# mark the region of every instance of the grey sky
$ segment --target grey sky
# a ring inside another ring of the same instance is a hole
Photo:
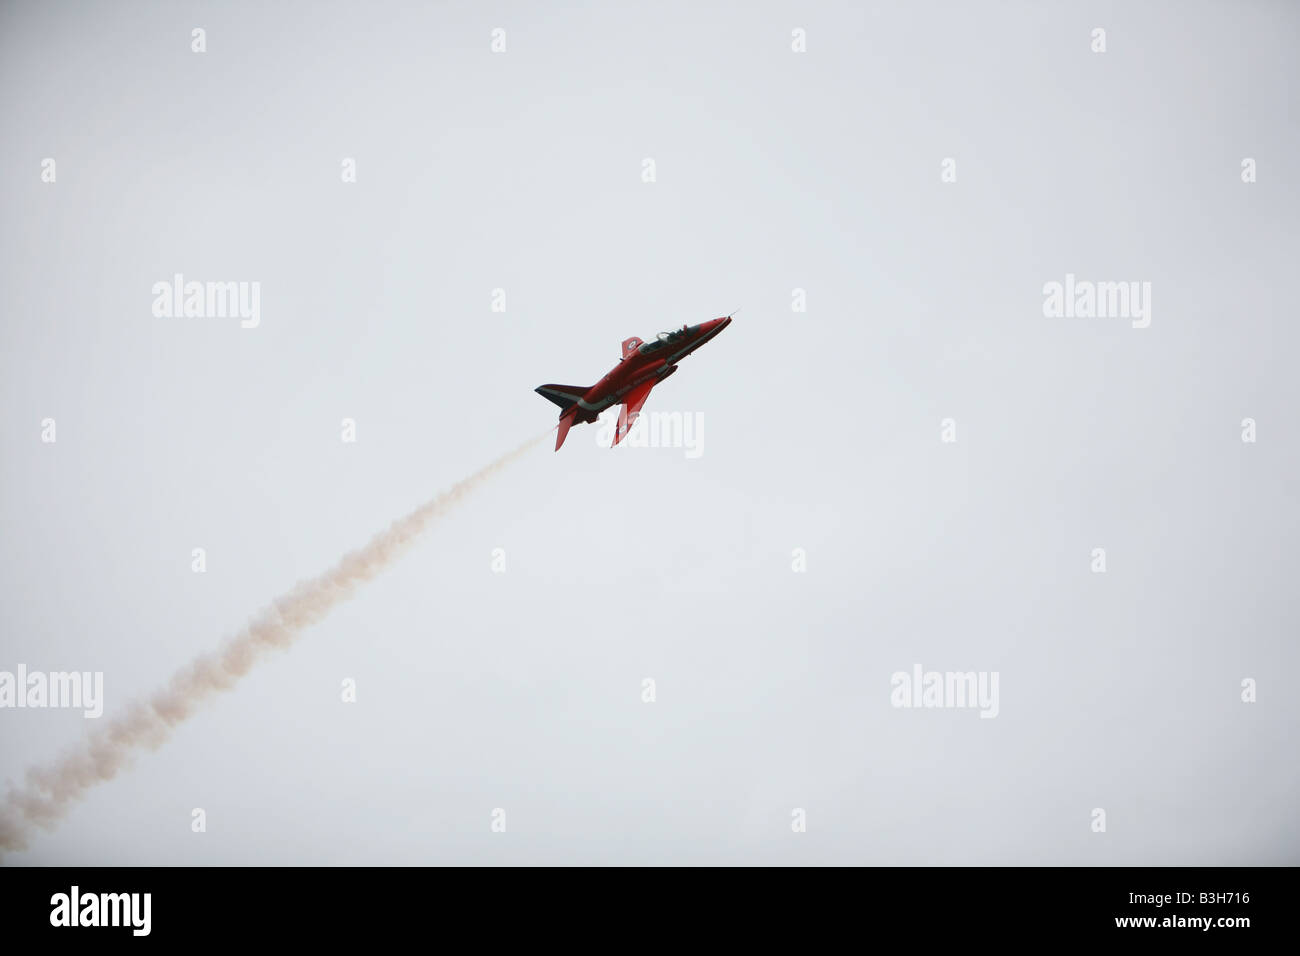
[[[0,669],[103,670],[107,717],[240,628],[264,604],[556,418],[536,384],[592,384],[617,361],[620,340],[740,311],[734,323],[654,392],[645,409],[703,415],[704,449],[596,447],[594,426],[576,428],[559,454],[542,445],[432,530],[400,564],[77,807],[4,864],[563,863],[1234,864],[1299,862],[1296,670],[1297,470],[1294,280],[1298,243],[1296,6],[1279,3],[606,4],[24,3],[0,8]],[[1000,714],[891,707],[890,675],[923,668],[1000,673]],[[153,317],[151,286],[173,277],[261,282],[261,322]],[[56,755],[87,729],[79,711],[0,709],[0,783]],[[1043,317],[1044,283],[1084,280],[1151,282],[1151,321]],[[340,703],[342,679],[357,681],[357,704]],[[1242,679],[1258,681],[1258,702],[1240,702]],[[340,441],[340,419],[356,419],[357,442]],[[191,573],[194,547],[207,549],[207,573]],[[206,29],[207,52],[191,53],[192,28]],[[194,807],[207,811],[207,833],[190,832]],[[807,833],[791,832],[792,809],[806,809]]]

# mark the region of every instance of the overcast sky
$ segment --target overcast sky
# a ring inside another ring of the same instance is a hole
[[[1297,262],[1297,8],[1289,3],[784,3],[9,3],[0,8],[0,669],[103,671],[106,721],[243,626],[256,610],[448,486],[556,421],[537,384],[593,384],[618,360],[620,341],[739,311],[733,323],[655,390],[644,408],[704,423],[700,447],[598,448],[596,426],[577,427],[558,454],[545,442],[432,529],[400,564],[200,713],[3,864],[461,863],[1300,864],[1297,668]],[[72,710],[0,709],[0,784],[56,757],[93,723]],[[260,321],[154,316],[154,283],[185,280],[260,282]],[[999,674],[999,709],[893,707],[892,675],[922,669]],[[1045,317],[1045,284],[1083,281],[1148,283],[1147,317]]]

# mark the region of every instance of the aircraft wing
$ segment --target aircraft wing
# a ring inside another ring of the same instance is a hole
[[[611,447],[615,446],[623,439],[634,424],[655,383],[651,381],[637,387],[628,393],[620,410],[618,425]]]

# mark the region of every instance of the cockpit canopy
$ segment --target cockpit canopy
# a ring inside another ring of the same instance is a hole
[[[644,355],[657,351],[666,345],[678,342],[687,337],[689,330],[688,325],[684,325],[679,329],[669,332],[659,332],[656,341],[644,344],[637,350]]]

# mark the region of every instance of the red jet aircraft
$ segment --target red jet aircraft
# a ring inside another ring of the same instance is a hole
[[[733,320],[728,316],[669,332],[660,333],[655,341],[647,343],[634,336],[622,342],[622,357],[617,365],[595,385],[589,388],[554,384],[541,385],[534,390],[561,408],[556,445],[557,452],[564,442],[570,427],[579,422],[594,423],[602,411],[614,404],[622,403],[617,429],[611,447],[618,444],[632,427],[653,387],[676,371],[678,362],[722,331]]]

